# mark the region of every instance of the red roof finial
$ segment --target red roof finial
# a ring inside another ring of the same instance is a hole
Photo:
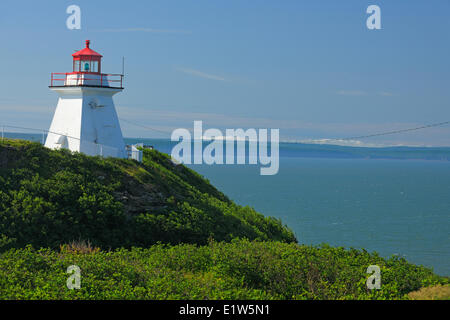
[[[89,48],[90,44],[90,40],[86,40],[86,47],[79,51],[71,55],[74,57],[74,58],[82,56],[88,56],[101,58],[102,56],[102,55]]]

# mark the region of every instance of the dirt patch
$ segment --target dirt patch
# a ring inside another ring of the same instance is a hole
[[[450,285],[438,285],[434,286],[422,288],[420,290],[412,292],[408,294],[408,297],[413,300],[450,300]]]

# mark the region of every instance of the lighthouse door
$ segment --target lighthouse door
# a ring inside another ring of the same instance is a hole
[[[58,146],[59,144],[59,149],[67,149],[69,148],[68,143],[68,141],[67,136],[63,135],[61,135],[58,139],[56,143]]]

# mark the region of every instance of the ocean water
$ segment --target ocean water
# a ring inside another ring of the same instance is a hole
[[[265,215],[279,218],[295,233],[299,243],[316,245],[322,243],[343,247],[364,248],[369,251],[376,251],[383,256],[399,255],[411,262],[433,268],[436,273],[450,276],[450,160],[450,148],[354,148],[348,147],[287,144],[280,144],[280,168],[278,174],[271,176],[260,176],[259,165],[188,165],[201,174],[238,204],[251,206]],[[145,141],[163,152],[170,153],[171,142],[159,140]]]
[[[259,168],[248,166],[215,166],[199,165],[191,167],[206,177],[218,188],[239,204],[251,206],[263,214],[279,218],[294,231],[299,242],[303,244],[319,244],[325,242],[335,246],[363,248],[369,251],[376,251],[386,258],[394,254],[405,257],[408,261],[433,268],[440,275],[450,275],[450,244],[449,240],[450,214],[450,163],[434,161],[343,159],[317,158],[281,158],[279,174],[272,176],[259,176]]]
[[[383,256],[399,255],[411,262],[433,268],[436,273],[450,277],[450,148],[359,148],[316,145],[282,144],[280,146],[280,168],[278,174],[273,176],[260,176],[260,165],[188,165],[201,174],[238,204],[251,206],[265,215],[280,218],[295,234],[300,244],[315,244],[326,243],[336,246],[363,248],[369,251],[376,251]],[[144,142],[169,155],[174,143],[160,139],[125,139],[127,143]],[[29,140],[40,141],[41,135],[30,135]],[[28,138],[22,134],[19,138]]]

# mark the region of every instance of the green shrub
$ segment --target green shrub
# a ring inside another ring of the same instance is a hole
[[[59,252],[48,249],[33,250],[30,246],[23,249],[11,249],[0,254],[0,299],[408,299],[407,294],[426,285],[448,284],[448,279],[433,274],[431,270],[410,264],[399,258],[383,259],[376,254],[353,249],[333,248],[325,245],[317,247],[266,241],[235,240],[230,243],[212,241],[204,246],[185,244],[175,246],[160,244],[147,248],[118,249],[113,251],[86,250],[85,244],[80,251],[78,246],[63,246]],[[373,263],[381,267],[381,290],[370,290],[366,288],[367,267]],[[65,282],[69,276],[66,272],[67,267],[74,264],[81,268],[81,290],[68,290]]]
[[[0,236],[0,250],[31,244],[35,247],[57,248],[62,243],[88,239],[93,245],[104,249],[137,246],[147,247],[159,241],[172,244],[185,243],[206,244],[209,238],[228,241],[236,237],[265,240],[272,239],[287,242],[296,241],[293,233],[278,220],[264,217],[251,208],[236,205],[198,174],[182,165],[174,165],[168,156],[155,150],[145,150],[143,163],[124,159],[93,157],[65,150],[57,151],[47,149],[37,143],[21,142],[17,140],[8,140],[0,144]]]
[[[0,299],[406,299],[410,293],[429,286],[448,285],[448,278],[437,276],[429,269],[411,264],[397,257],[383,259],[377,254],[355,249],[333,248],[327,245],[316,247],[298,245],[292,232],[277,219],[265,217],[249,207],[242,207],[235,204],[198,174],[182,165],[174,165],[168,156],[153,150],[145,150],[143,164],[132,160],[92,157],[64,150],[58,151],[49,150],[38,144],[17,140],[0,141]],[[81,290],[70,290],[66,288],[67,267],[74,264],[81,268],[82,278]],[[381,290],[369,290],[366,286],[368,265],[378,265],[381,270]]]

